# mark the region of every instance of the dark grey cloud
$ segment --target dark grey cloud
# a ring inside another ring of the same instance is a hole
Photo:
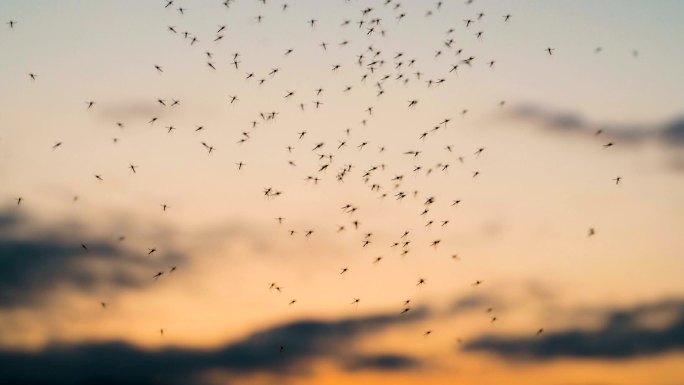
[[[17,215],[12,213],[0,211],[0,230],[4,230],[15,226],[19,221],[19,219]]]
[[[663,139],[669,143],[673,145],[684,145],[684,117],[679,119],[675,119],[663,126],[662,133]]]
[[[81,384],[121,385],[186,384],[201,383],[200,376],[208,371],[221,370],[231,379],[246,374],[262,373],[282,376],[306,374],[309,365],[315,360],[328,360],[347,370],[405,370],[419,368],[421,364],[420,360],[399,354],[389,353],[366,355],[354,353],[354,343],[370,334],[380,332],[394,326],[421,321],[430,315],[426,309],[417,309],[404,315],[396,313],[329,321],[313,320],[304,320],[278,326],[257,332],[243,339],[215,349],[197,350],[182,348],[167,348],[160,350],[147,350],[122,342],[86,343],[71,345],[53,345],[35,352],[0,350],[0,384],[44,385]],[[280,345],[285,349],[280,352]]]
[[[115,240],[92,238],[83,234],[77,228],[61,229],[36,230],[29,221],[14,214],[0,211],[0,273],[0,309],[25,305],[32,305],[42,300],[48,299],[55,289],[67,287],[87,293],[93,293],[100,289],[138,288],[152,283],[151,277],[159,268],[166,269],[169,264],[180,264],[183,258],[181,254],[174,250],[159,251],[164,256],[158,260],[148,257],[144,250],[130,250],[122,243]],[[23,234],[18,228],[32,228],[28,234]],[[81,244],[86,244],[87,250],[83,248]]]
[[[548,331],[538,336],[503,336],[485,335],[471,341],[462,348],[467,351],[481,351],[493,353],[511,359],[521,359],[544,360],[558,358],[613,359],[624,359],[665,353],[684,349],[684,300],[669,300],[660,302],[636,306],[627,310],[615,310],[603,314],[603,325],[597,329],[587,329],[579,328],[557,331]],[[660,324],[657,328],[654,324]]]
[[[650,140],[677,147],[684,145],[684,115],[668,121],[655,123],[600,123],[592,122],[580,114],[572,112],[553,110],[542,106],[531,104],[526,104],[513,108],[509,115],[517,119],[525,119],[536,123],[548,129],[560,132],[594,136],[598,130],[602,130],[602,135],[612,140],[618,140],[629,143],[638,143]]]
[[[378,370],[389,371],[413,369],[417,369],[421,367],[422,363],[414,358],[403,355],[388,353],[383,354],[371,355],[359,355],[351,357],[345,360],[344,368],[350,371],[367,370]]]

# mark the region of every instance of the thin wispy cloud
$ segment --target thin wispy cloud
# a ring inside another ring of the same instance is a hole
[[[676,117],[653,123],[617,123],[595,122],[591,118],[579,113],[550,108],[536,104],[524,104],[515,107],[504,114],[510,118],[528,121],[549,130],[560,133],[581,135],[585,137],[600,136],[621,141],[621,143],[634,144],[643,143],[648,141],[678,148],[684,144],[684,116]]]

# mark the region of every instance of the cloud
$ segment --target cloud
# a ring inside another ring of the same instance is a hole
[[[0,211],[0,230],[5,230],[5,229],[13,227],[18,223],[19,219],[15,214]]]
[[[200,377],[210,371],[222,371],[233,378],[248,374],[272,374],[281,376],[301,374],[315,360],[327,360],[336,363],[346,370],[376,370],[391,371],[414,369],[422,366],[419,360],[403,355],[391,353],[364,355],[353,352],[353,344],[366,335],[383,331],[393,326],[420,321],[430,315],[426,309],[417,309],[404,315],[386,314],[329,321],[307,320],[293,322],[254,333],[241,340],[210,350],[197,350],[182,348],[167,348],[155,351],[147,350],[122,342],[86,343],[71,345],[52,345],[36,352],[0,350],[0,383],[32,385],[90,384],[113,385],[181,384],[200,383]],[[285,349],[280,352],[281,344]]]
[[[647,141],[657,141],[667,145],[675,147],[684,146],[684,116],[678,117],[669,121],[652,124],[643,124],[639,123],[629,124],[619,124],[597,123],[591,122],[583,116],[572,112],[552,110],[541,106],[530,104],[525,104],[512,109],[509,116],[518,119],[528,120],[541,125],[547,129],[565,133],[571,133],[594,136],[601,129],[602,135],[611,139],[629,143],[639,143]]]
[[[502,314],[512,308],[518,308],[522,306],[536,305],[548,307],[557,295],[557,291],[545,283],[537,280],[526,280],[521,282],[501,282],[493,286],[478,289],[477,292],[456,298],[452,301],[447,310],[448,315],[454,315],[473,311],[482,312],[489,308],[496,309],[497,314]]]
[[[390,354],[366,355],[360,355],[352,357],[345,362],[344,366],[348,371],[367,370],[385,370],[390,371],[399,370],[403,370],[419,368],[421,365],[420,361],[403,355],[394,354],[388,353]]]
[[[674,145],[684,145],[684,118],[680,118],[672,121],[667,124],[663,127],[663,139],[668,143]]]
[[[69,236],[62,234],[62,229],[36,230],[34,225],[31,234],[21,235],[17,230],[29,221],[16,215],[0,211],[0,283],[0,309],[34,304],[41,300],[46,300],[55,290],[67,287],[89,293],[102,289],[138,288],[153,282],[151,278],[158,268],[166,269],[168,265],[180,262],[183,258],[181,254],[174,250],[166,250],[160,259],[152,259],[142,250],[135,251],[127,249],[125,245],[115,240],[93,239],[74,228],[70,228]],[[82,243],[86,245],[87,250],[82,247]]]
[[[491,305],[494,301],[490,298],[483,295],[470,295],[460,298],[456,299],[452,304],[449,309],[449,314],[458,314],[460,313],[478,309],[483,309]]]
[[[131,120],[146,119],[148,120],[160,113],[159,105],[152,101],[146,100],[125,100],[127,101],[107,102],[103,102],[98,108],[101,117],[108,121],[112,121],[125,122]]]
[[[538,336],[499,336],[487,335],[474,339],[462,348],[467,351],[483,351],[492,353],[511,359],[525,359],[542,360],[558,358],[611,359],[625,359],[643,356],[660,354],[678,350],[684,350],[684,300],[668,300],[661,302],[636,306],[627,310],[614,310],[603,314],[604,323],[600,328],[593,330],[578,328],[552,332],[546,332]]]

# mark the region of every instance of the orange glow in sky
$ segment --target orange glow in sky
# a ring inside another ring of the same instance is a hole
[[[0,384],[434,384],[671,385],[684,383],[684,237],[684,92],[683,3],[671,1],[546,2],[377,0],[75,1],[0,1],[0,334]]]

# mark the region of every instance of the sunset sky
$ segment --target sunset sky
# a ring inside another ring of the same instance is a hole
[[[677,1],[594,1],[393,0],[211,0],[133,0],[0,0],[0,384],[258,384],[413,384],[676,385],[684,383],[684,73],[684,3]]]

